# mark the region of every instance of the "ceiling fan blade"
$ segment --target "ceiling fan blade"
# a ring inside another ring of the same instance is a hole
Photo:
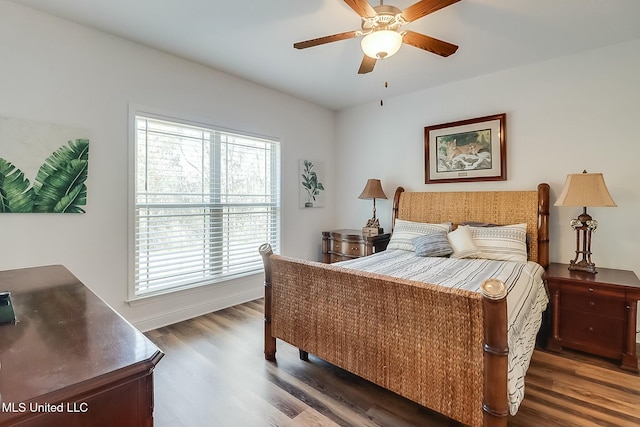
[[[359,31],[351,31],[323,37],[312,39],[305,41],[294,43],[294,48],[299,49],[303,49],[324,44],[356,37],[359,35]]]
[[[403,10],[402,15],[405,21],[410,22],[414,21],[429,14],[460,1],[461,0],[422,0]]]
[[[458,48],[456,45],[415,32],[406,29],[403,39],[403,42],[413,46],[436,54],[441,56],[446,57],[456,52]]]
[[[346,4],[350,6],[357,14],[364,18],[371,18],[377,15],[377,13],[369,3],[367,0],[344,0]]]
[[[364,55],[362,62],[358,71],[358,74],[365,74],[370,72],[373,71],[375,65],[377,60],[368,56]]]

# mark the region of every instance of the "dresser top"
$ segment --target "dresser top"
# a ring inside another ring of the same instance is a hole
[[[0,271],[0,291],[10,291],[17,323],[0,325],[0,394],[3,402],[26,402],[45,395],[50,399],[64,396],[65,390],[76,388],[109,374],[126,376],[141,370],[151,370],[162,356],[162,352],[147,338],[106,304],[64,267],[60,265]]]

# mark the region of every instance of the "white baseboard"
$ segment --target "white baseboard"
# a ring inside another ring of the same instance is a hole
[[[257,288],[214,299],[201,304],[194,305],[170,312],[166,311],[160,314],[137,320],[130,322],[140,331],[145,332],[165,326],[183,321],[206,314],[250,301],[263,297],[264,288]]]

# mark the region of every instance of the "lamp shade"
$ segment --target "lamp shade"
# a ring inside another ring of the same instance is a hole
[[[588,173],[585,171],[580,174],[570,174],[568,175],[563,189],[554,206],[583,207],[615,207],[617,206],[613,200],[606,186],[602,173]]]
[[[368,179],[368,180],[364,189],[358,198],[361,199],[377,199],[375,198],[384,199],[388,199],[383,191],[380,179]]]
[[[397,31],[389,30],[378,30],[366,35],[361,41],[361,46],[365,55],[374,59],[381,59],[389,57],[395,54],[400,49],[402,42],[402,36]]]

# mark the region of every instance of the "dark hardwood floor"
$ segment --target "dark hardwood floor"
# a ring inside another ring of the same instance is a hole
[[[257,300],[146,333],[166,354],[155,369],[155,427],[204,426],[226,427],[283,426],[342,426],[397,427],[448,426],[448,420],[416,404],[329,364],[311,355],[309,363],[299,360],[297,349],[278,341],[277,363],[266,362],[263,357],[263,303]],[[613,362],[577,353],[558,355],[536,350],[526,380],[526,396],[517,415],[509,418],[509,426],[640,426],[640,376],[619,370]]]

